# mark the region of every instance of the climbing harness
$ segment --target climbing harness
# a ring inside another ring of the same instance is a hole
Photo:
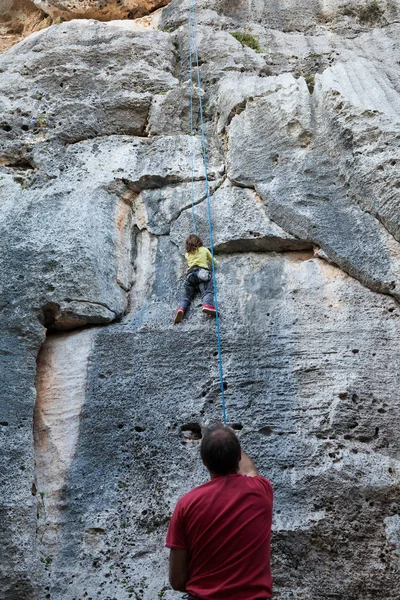
[[[190,124],[192,172],[192,216],[194,233],[196,233],[196,222],[194,208],[194,154],[195,150],[194,143],[194,124],[193,105],[194,87],[193,56],[195,57],[195,61],[197,72],[197,84],[198,90],[202,148],[205,178],[210,244],[212,259],[212,276],[214,288],[214,297],[216,313],[216,326],[219,367],[220,384],[222,397],[222,405],[223,421],[225,425],[227,421],[227,415],[225,397],[225,386],[223,376],[223,365],[220,328],[216,277],[214,259],[213,231],[211,211],[211,206],[209,185],[207,153],[202,99],[201,90],[201,79],[200,72],[197,39],[197,25],[195,9],[196,0],[192,0],[189,22],[190,72]]]
[[[211,271],[200,267],[195,267],[190,269],[186,277],[187,281],[192,285],[199,285],[199,283],[206,282],[210,281],[212,277]]]

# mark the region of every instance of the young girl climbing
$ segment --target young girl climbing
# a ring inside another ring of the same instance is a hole
[[[212,274],[211,270],[212,258],[211,252],[203,246],[203,241],[199,236],[192,234],[185,240],[185,248],[186,252],[185,257],[188,263],[189,268],[187,272],[184,287],[184,292],[181,298],[177,312],[174,321],[174,325],[181,322],[196,293],[200,291],[203,303],[202,312],[209,315],[215,316],[216,312],[214,305],[214,298]],[[216,259],[213,264],[217,264]]]

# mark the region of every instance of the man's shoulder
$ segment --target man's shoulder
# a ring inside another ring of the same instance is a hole
[[[211,480],[210,480],[194,488],[182,496],[178,502],[182,505],[186,505],[195,500],[201,497],[206,494],[213,485]]]
[[[222,487],[224,483],[224,477],[219,477],[206,482],[194,488],[181,497],[179,501],[179,504],[185,505],[208,494],[208,493],[217,491],[219,487]],[[273,493],[273,487],[270,481],[261,475],[253,476],[249,476],[236,474],[233,481],[235,485],[239,485],[245,487],[256,487],[265,489]]]
[[[244,483],[249,486],[256,486],[266,490],[267,491],[272,494],[273,494],[273,487],[270,481],[264,477],[260,475],[255,476],[251,476],[241,475],[244,479]]]
[[[179,501],[183,504],[187,504],[213,492],[218,492],[219,488],[224,488],[224,477],[219,477],[206,482],[194,488],[185,494]],[[231,485],[237,486],[238,485],[247,488],[249,487],[263,489],[273,494],[273,487],[270,481],[261,475],[251,476],[236,474],[229,476],[231,479]]]

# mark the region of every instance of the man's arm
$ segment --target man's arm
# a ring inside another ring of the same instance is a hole
[[[189,560],[189,554],[188,550],[171,549],[169,563],[169,581],[172,588],[177,591],[186,592],[186,586],[189,576],[188,568]]]
[[[242,450],[241,453],[241,459],[239,463],[239,468],[238,473],[241,475],[250,476],[248,477],[260,476],[253,462],[247,454]]]

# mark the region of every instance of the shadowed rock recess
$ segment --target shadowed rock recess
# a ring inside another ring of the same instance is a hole
[[[85,20],[142,17],[168,2],[35,2],[29,7],[61,22],[33,34],[0,56],[0,376],[0,600],[172,600],[181,596],[168,588],[164,536],[176,499],[207,477],[198,458],[200,427],[221,418],[215,324],[201,314],[199,299],[179,327],[171,324],[184,277],[183,240],[192,230],[190,154],[194,155],[194,211],[199,231],[209,243],[201,136],[190,137],[188,17],[191,1],[173,0],[150,22]],[[398,600],[400,585],[400,176],[400,5],[397,1],[289,0],[284,2],[197,0],[198,38],[216,253],[228,419],[259,468],[275,485],[275,504],[272,560],[276,597],[285,600]],[[198,127],[198,100],[193,114]]]

